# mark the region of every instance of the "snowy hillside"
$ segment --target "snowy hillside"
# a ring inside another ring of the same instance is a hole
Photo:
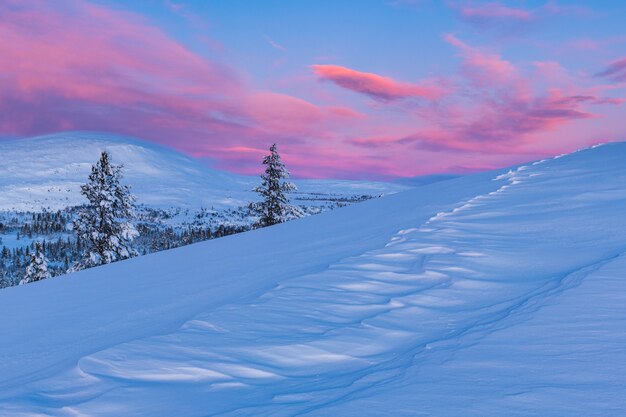
[[[626,406],[626,143],[615,143],[503,171],[483,173],[442,182],[300,220],[138,258],[24,286],[0,290],[0,415],[8,416],[372,416],[620,416]]]
[[[83,198],[79,193],[79,186],[85,182],[91,168],[102,150],[108,150],[112,155],[113,163],[125,165],[125,181],[132,186],[139,203],[154,207],[185,207],[189,208],[212,207],[219,209],[242,206],[255,198],[252,188],[258,184],[258,177],[241,176],[208,168],[197,161],[173,150],[136,139],[104,133],[82,132],[67,132],[19,140],[0,141],[0,210],[38,211],[42,209],[55,210],[84,203]],[[296,182],[304,196],[322,194],[328,196],[347,196],[364,195],[374,196],[406,190],[406,186],[377,182],[330,180],[304,180]]]

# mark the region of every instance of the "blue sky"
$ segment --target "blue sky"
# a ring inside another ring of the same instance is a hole
[[[0,122],[0,137],[29,135],[75,129],[102,130],[131,135],[169,145],[225,169],[249,173],[258,168],[258,158],[276,141],[296,175],[317,177],[386,178],[442,172],[469,172],[503,166],[570,150],[593,143],[626,139],[622,131],[626,33],[623,28],[626,3],[618,1],[526,1],[414,0],[312,1],[242,0],[180,1],[62,0],[52,3],[39,0],[7,1],[1,6],[0,31],[10,41],[0,46],[4,60],[0,78],[5,94]]]

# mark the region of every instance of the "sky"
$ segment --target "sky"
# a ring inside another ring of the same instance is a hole
[[[9,139],[70,130],[104,131],[133,136],[178,149],[216,168],[246,174],[258,174],[262,156],[274,142],[294,177],[365,179],[387,179],[438,173],[462,174],[512,165],[570,151],[601,142],[626,140],[626,28],[626,2],[619,0],[572,1],[370,0],[134,0],[0,0],[0,138]]]

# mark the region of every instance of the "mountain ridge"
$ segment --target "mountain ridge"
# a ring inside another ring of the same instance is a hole
[[[243,206],[256,198],[253,188],[259,182],[258,177],[240,175],[209,168],[198,161],[170,148],[135,138],[102,132],[77,131],[64,132],[26,138],[0,141],[0,206],[0,210],[38,211],[42,209],[55,210],[83,203],[78,187],[86,180],[91,166],[97,159],[101,150],[108,150],[112,155],[112,163],[125,165],[124,178],[139,198],[139,203],[154,207],[211,207],[222,209]],[[373,196],[405,190],[409,188],[398,184],[369,181],[327,180],[295,180],[302,192],[347,195],[365,194]]]

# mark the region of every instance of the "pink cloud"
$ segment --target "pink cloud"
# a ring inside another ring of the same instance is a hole
[[[592,17],[597,14],[594,10],[588,7],[582,5],[572,4],[562,4],[554,0],[549,0],[541,9],[543,13],[548,15],[563,16]]]
[[[465,154],[486,155],[490,154],[499,155],[505,154],[522,156],[528,153],[525,148],[536,140],[536,135],[554,131],[560,127],[574,121],[595,118],[594,114],[586,111],[583,104],[620,104],[624,101],[609,102],[594,96],[567,96],[556,90],[551,90],[547,97],[528,98],[521,96],[502,97],[495,102],[472,104],[482,106],[478,116],[472,116],[471,112],[464,113],[445,124],[441,121],[429,127],[422,128],[409,135],[397,137],[386,136],[354,139],[351,143],[361,147],[378,149],[398,146],[432,152],[446,153],[450,159],[450,152]]]
[[[621,58],[611,63],[602,71],[597,74],[597,76],[606,78],[612,81],[621,82],[626,82],[626,58]]]
[[[555,18],[561,18],[565,16],[571,16],[581,18],[588,18],[597,15],[593,10],[587,7],[579,5],[562,5],[555,1],[550,1],[546,2],[542,5],[530,9],[519,7],[513,7],[502,2],[482,2],[467,0],[459,0],[457,1],[448,3],[452,9],[456,11],[461,20],[475,25],[483,29],[486,27],[498,27],[509,31],[537,20]]]
[[[537,73],[540,77],[553,83],[562,83],[564,79],[569,81],[569,76],[566,69],[558,62],[554,61],[537,61],[532,63],[533,64]]]
[[[495,82],[500,83],[508,82],[512,79],[517,76],[517,69],[509,62],[503,59],[498,54],[489,53],[473,47],[462,41],[453,34],[444,35],[444,40],[458,49],[463,59],[464,68],[471,79],[478,84],[489,85]]]
[[[444,93],[443,89],[439,87],[422,85],[400,82],[388,77],[384,77],[376,74],[357,71],[337,65],[313,65],[312,68],[315,74],[323,80],[327,80],[343,88],[367,95],[375,99],[383,101],[391,101],[400,99],[415,98],[423,98],[432,100],[441,97]]]
[[[348,107],[338,106],[331,106],[327,107],[327,111],[332,114],[338,117],[346,118],[350,119],[366,119],[368,116],[365,114],[357,111]]]
[[[385,161],[378,158],[371,157],[359,150],[352,150],[335,146],[320,146],[311,153],[304,151],[299,145],[286,147],[279,145],[279,149],[282,159],[295,177],[308,178],[374,178],[378,179],[398,176],[402,171],[396,171]],[[254,175],[259,173],[259,162],[263,156],[267,154],[267,148],[234,147],[217,148],[213,154],[221,159],[223,167],[236,168],[239,173]]]
[[[239,150],[242,158],[258,167],[258,156],[242,149],[264,149],[275,141],[286,143],[284,149],[296,149],[308,155],[309,161],[293,168],[297,172],[316,158],[316,140],[333,137],[335,131],[366,116],[343,105],[320,106],[299,98],[269,91],[260,91],[246,84],[245,77],[232,67],[192,52],[138,15],[80,1],[62,1],[26,0],[17,2],[7,1],[0,3],[0,100],[0,133],[12,135],[27,135],[66,130],[100,130],[132,135],[170,145],[194,155],[215,158],[219,166],[237,170],[223,149]]]
[[[13,99],[36,106],[43,100],[52,100],[70,106],[79,102],[78,109],[86,104],[121,107],[130,105],[139,112],[154,113],[188,112],[191,117],[200,117],[204,106],[199,106],[200,102],[208,103],[209,108],[218,105],[212,96],[239,94],[242,89],[237,75],[225,67],[203,60],[172,40],[137,16],[81,2],[60,2],[54,4],[37,0],[18,3],[19,7],[10,3],[0,6],[0,55],[2,62],[2,75],[3,101]],[[28,131],[28,126],[23,126],[23,130]]]
[[[485,3],[487,4],[475,5],[466,5],[458,6],[457,9],[459,13],[464,19],[478,21],[497,20],[502,19],[506,20],[527,21],[531,20],[533,18],[533,14],[525,9],[509,7],[496,3]]]
[[[452,35],[447,35],[445,39],[460,50],[462,61],[462,77],[455,82],[465,85],[463,96],[450,97],[444,108],[435,113],[431,111],[421,115],[426,123],[409,134],[362,137],[354,139],[350,142],[358,147],[380,149],[401,146],[408,153],[412,149],[429,152],[436,152],[483,155],[489,154],[498,155],[523,155],[542,138],[547,134],[576,121],[588,120],[600,117],[589,110],[589,106],[606,105],[620,105],[625,101],[620,98],[603,97],[598,92],[599,88],[585,88],[575,85],[567,71],[557,62],[536,62],[534,66],[538,72],[524,75],[524,71],[496,54],[468,45]],[[549,85],[562,85],[562,88],[552,87],[538,92],[539,79]]]
[[[384,103],[367,102],[357,109],[343,101],[346,95],[334,95],[335,89],[318,89],[311,74],[276,88],[282,91],[297,91],[316,101],[250,86],[244,73],[225,63],[219,49],[211,48],[211,58],[190,50],[141,16],[77,0],[4,0],[0,7],[0,134],[18,136],[64,130],[101,130],[132,135],[170,145],[200,158],[209,158],[218,167],[255,175],[259,170],[259,160],[271,143],[278,142],[285,161],[295,176],[359,178],[382,178],[501,166],[544,155],[547,147],[564,147],[561,132],[567,128],[582,137],[586,131],[575,127],[601,119],[600,106],[620,105],[624,99],[602,95],[620,86],[590,86],[594,79],[571,74],[557,62],[537,62],[529,69],[511,62],[497,52],[468,44],[452,34],[444,39],[457,50],[462,67],[435,86],[426,82],[410,83],[334,65],[313,65],[316,77]],[[600,75],[617,82],[624,77],[621,59],[608,66]],[[184,14],[186,10],[171,2],[173,12]]]

